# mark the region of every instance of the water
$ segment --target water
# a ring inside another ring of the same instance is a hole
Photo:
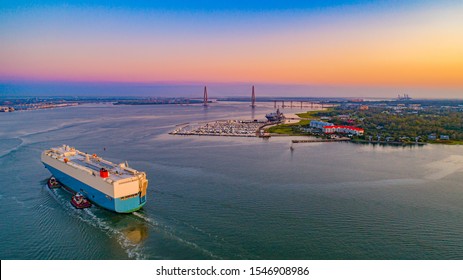
[[[69,108],[0,114],[0,259],[463,259],[463,146],[429,146],[417,148],[377,147],[344,143],[311,143],[294,145],[295,151],[290,151],[290,138],[274,137],[269,140],[229,137],[173,136],[166,134],[179,123],[240,117],[244,119],[261,118],[273,109],[260,107],[252,113],[248,104],[216,104],[207,109],[197,106],[114,106],[103,103]],[[88,153],[96,153],[115,162],[128,160],[132,167],[147,172],[150,181],[147,206],[135,214],[117,214],[95,207],[81,211],[75,209],[69,204],[70,194],[60,189],[50,190],[45,186],[50,174],[40,162],[41,150],[66,143]]]

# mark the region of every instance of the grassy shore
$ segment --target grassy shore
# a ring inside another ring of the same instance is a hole
[[[297,136],[302,135],[306,135],[308,134],[301,133],[298,129],[299,126],[307,126],[310,122],[310,120],[302,120],[297,123],[289,124],[284,124],[278,125],[268,128],[267,132],[271,133],[288,135]]]
[[[428,144],[425,142],[412,142],[392,141],[373,141],[366,140],[362,139],[355,138],[351,139],[352,144],[353,143],[362,144],[378,144],[383,145],[402,146],[422,146]]]
[[[298,136],[304,136],[309,135],[309,134],[301,132],[298,128],[301,126],[307,126],[310,124],[310,120],[320,119],[320,117],[316,115],[321,112],[327,112],[325,111],[332,109],[330,108],[324,110],[308,111],[304,113],[297,113],[296,115],[302,119],[298,123],[286,124],[277,125],[269,128],[266,131],[270,133],[281,134],[285,135]]]
[[[266,131],[273,134],[278,134],[292,136],[306,136],[311,134],[300,131],[300,127],[308,127],[311,120],[320,120],[320,118],[327,114],[319,114],[322,113],[332,113],[327,111],[336,110],[332,108],[329,108],[324,110],[310,111],[295,114],[302,119],[297,123],[276,125],[267,129]],[[378,112],[369,117],[375,120],[371,122],[374,124],[364,123],[370,119],[363,119],[361,126],[365,127],[366,134],[371,134],[397,133],[397,127],[388,131],[382,128],[378,131],[378,121],[374,117],[380,118],[380,120],[390,118],[391,120],[385,123],[388,123],[394,121],[401,125],[405,125],[399,122],[403,118],[412,118],[417,116],[391,116],[384,114],[382,112]],[[428,140],[424,143],[434,144],[453,145],[463,145],[463,140]],[[410,137],[414,135],[407,135],[407,132],[411,129],[417,126],[424,127],[424,123],[415,124],[413,125],[407,122],[406,127],[410,129],[402,129],[404,133],[399,133],[399,136],[403,134]],[[398,140],[393,143],[406,145],[409,144],[415,144],[414,142],[400,141]],[[354,139],[353,142],[364,143],[369,142],[365,139]],[[345,112],[340,111],[339,114],[346,113],[344,114],[356,115],[349,111]],[[369,112],[360,112],[361,114],[372,113],[368,111]],[[422,134],[426,135],[430,133],[421,132]],[[428,119],[424,118],[423,122]],[[338,123],[341,121],[336,122],[334,123]]]
[[[436,144],[453,145],[463,145],[463,140],[435,140],[431,141],[426,142],[432,144]]]
[[[318,120],[320,119],[320,116],[318,116],[318,113],[323,112],[327,112],[328,110],[332,110],[332,108],[329,108],[322,110],[308,111],[304,113],[296,113],[298,114],[295,114],[301,118],[305,119]]]

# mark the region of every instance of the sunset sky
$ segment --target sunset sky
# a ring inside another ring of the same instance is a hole
[[[0,3],[0,84],[21,89],[20,84],[64,85],[121,83],[125,85],[131,84],[180,86],[185,85],[265,85],[271,95],[276,93],[269,89],[274,85],[281,90],[286,85],[299,90],[284,93],[288,95],[304,94],[306,85],[308,94],[328,95],[384,96],[388,90],[397,96],[398,91],[407,91],[422,97],[463,97],[463,1],[240,1],[171,1],[2,1]]]

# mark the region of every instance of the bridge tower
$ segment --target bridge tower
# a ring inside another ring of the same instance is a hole
[[[254,108],[255,108],[255,103],[256,99],[255,94],[255,89],[253,84],[252,88],[252,92],[251,103],[252,101],[251,107]]]
[[[208,99],[207,88],[205,85],[204,90],[203,105],[203,106],[207,107],[208,105]]]

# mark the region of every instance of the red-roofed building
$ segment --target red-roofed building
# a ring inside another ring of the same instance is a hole
[[[345,134],[359,135],[363,135],[364,133],[364,129],[356,127],[350,126],[337,125],[334,125],[330,126],[324,126],[323,128],[323,132],[326,134],[340,133]]]

